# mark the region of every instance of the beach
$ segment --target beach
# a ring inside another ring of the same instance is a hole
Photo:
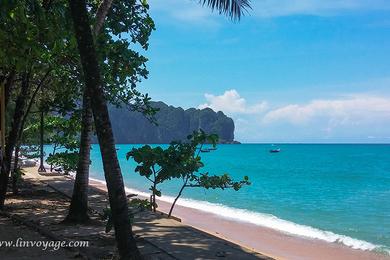
[[[333,243],[329,243],[319,240],[307,239],[287,234],[268,228],[224,218],[217,215],[186,207],[177,205],[174,211],[174,216],[180,218],[182,223],[223,238],[263,254],[278,259],[329,259],[352,260],[361,260],[365,259],[380,260],[390,259],[390,257],[372,252],[354,249],[341,244]],[[90,181],[90,185],[105,191],[106,189],[104,182],[98,181],[94,179]],[[170,204],[164,201],[158,201],[159,210],[163,212],[169,212]]]
[[[389,256],[366,250],[354,249],[339,243],[330,243],[316,239],[309,239],[289,234],[265,227],[239,221],[235,219],[204,211],[204,210],[188,207],[178,204],[173,213],[174,217],[173,220],[185,225],[238,245],[241,248],[247,248],[248,252],[257,252],[262,255],[277,259],[352,259],[367,259],[380,260],[390,259]],[[36,173],[37,169],[34,167],[24,169],[28,178],[37,178],[56,187],[57,183],[59,191],[63,187],[68,186],[66,191],[69,195],[73,186],[73,179],[69,176],[41,176]],[[90,178],[90,186],[106,193],[107,189],[104,181]],[[170,210],[170,205],[167,201],[158,200],[158,211],[166,213]],[[128,194],[135,194],[135,189],[126,188]],[[140,192],[137,197],[147,198],[144,193]]]
[[[247,174],[251,183],[238,191],[214,189],[186,188],[178,202],[179,206],[197,210],[233,221],[278,231],[289,236],[302,237],[327,244],[342,245],[363,251],[389,252],[390,240],[390,207],[388,206],[390,181],[388,171],[390,164],[390,145],[352,145],[286,144],[280,145],[282,152],[275,154],[269,153],[267,144],[242,144],[240,145],[219,145],[217,150],[209,153],[200,154],[206,165],[204,170],[212,174],[220,174],[226,172],[237,181]],[[150,181],[134,172],[136,165],[132,159],[126,160],[126,153],[133,148],[141,145],[117,144],[117,150],[125,184],[130,192],[149,197]],[[158,186],[162,193],[160,210],[166,202],[171,203],[181,184],[181,179],[173,179]],[[100,180],[104,180],[99,148],[94,144],[91,153],[90,177]],[[180,215],[181,211],[177,207],[173,214]],[[252,248],[254,242],[248,241]]]
[[[191,260],[206,259],[244,260],[261,259],[390,260],[390,59],[386,58],[390,48],[390,0],[334,0],[255,1],[251,0],[86,1],[68,0],[64,1],[2,1],[0,20],[0,188],[0,258],[127,259]],[[51,247],[49,255],[28,246],[39,247],[52,241],[64,242],[59,248]],[[89,242],[81,246],[74,246],[74,242]],[[18,244],[24,239],[35,243]]]
[[[17,223],[16,227],[25,225],[39,231],[51,240],[62,240],[66,241],[85,240],[90,242],[87,248],[77,249],[76,253],[88,259],[108,259],[117,255],[113,230],[107,233],[105,229],[105,221],[102,220],[101,215],[108,205],[108,197],[104,183],[91,181],[89,192],[89,215],[92,221],[82,225],[71,225],[61,222],[67,214],[74,184],[73,178],[56,173],[37,174],[37,167],[23,168],[24,176],[19,196],[9,196],[8,213],[3,215]],[[132,228],[137,241],[137,245],[145,259],[162,259],[166,260],[177,259],[218,259],[222,257],[226,259],[257,259],[268,260],[275,259],[222,238],[192,227],[158,212],[142,211],[134,215]],[[24,248],[16,249],[17,253],[21,255],[29,255],[29,250],[23,252]],[[42,251],[40,255],[44,258],[46,253]],[[24,238],[24,234],[19,234]]]
[[[268,145],[221,145],[216,152],[203,155],[210,166],[208,170],[215,172],[223,168],[230,169],[237,177],[247,172],[253,184],[244,188],[238,192],[191,189],[179,200],[173,212],[174,216],[180,219],[185,224],[266,255],[282,259],[390,259],[386,252],[379,251],[383,248],[387,251],[386,232],[388,224],[386,201],[388,180],[386,172],[389,145],[284,145],[282,153],[273,157],[266,152],[258,154],[263,149],[267,149]],[[149,185],[143,178],[134,173],[135,164],[125,159],[125,153],[135,145],[117,145],[119,159],[127,192],[149,200],[149,193],[145,192]],[[102,190],[106,190],[100,158],[99,148],[94,144],[91,153],[91,185]],[[174,189],[178,183],[174,182],[162,187],[163,195],[158,202],[158,210],[167,213],[173,199]],[[276,214],[280,209],[288,212],[288,219]],[[368,237],[361,237],[360,230],[371,235]],[[262,213],[266,208],[272,209],[272,213]],[[328,223],[328,227],[317,227],[322,223]],[[384,150],[380,157],[376,154],[378,150]],[[355,230],[356,234],[348,234],[348,230]],[[375,242],[375,236],[384,240]],[[337,163],[337,168],[334,168],[332,162]],[[256,200],[263,204],[256,205]],[[299,206],[299,211],[293,208]]]

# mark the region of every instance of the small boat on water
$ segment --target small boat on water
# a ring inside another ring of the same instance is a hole
[[[200,151],[203,153],[212,151],[209,149],[201,149]]]
[[[272,144],[271,146],[272,148],[268,151],[271,153],[278,153],[282,150],[274,144]]]

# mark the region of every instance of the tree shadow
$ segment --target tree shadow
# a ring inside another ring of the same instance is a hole
[[[85,225],[81,224],[72,225],[62,222],[67,214],[73,187],[73,182],[66,179],[56,180],[45,180],[46,186],[39,182],[32,181],[22,185],[18,196],[11,196],[7,205],[7,210],[50,231],[60,238],[71,240],[89,241],[89,247],[85,249],[93,256],[99,258],[116,255],[116,245],[113,231],[105,233],[105,223],[101,218],[101,213],[108,205],[108,199],[106,193],[93,187],[89,188],[89,206],[94,210],[90,210],[90,216],[93,221]],[[148,259],[272,259],[242,247],[220,238],[183,224],[179,222],[148,211],[144,211],[136,214],[134,219],[133,230],[136,236],[138,246],[142,254]]]

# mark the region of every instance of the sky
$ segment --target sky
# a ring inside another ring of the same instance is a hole
[[[259,143],[280,143],[284,142],[301,143],[390,143],[390,0],[252,0],[252,8],[239,22],[235,22],[198,4],[196,0],[149,0],[150,13],[156,24],[156,29],[151,36],[149,50],[143,53],[148,59],[149,78],[141,83],[140,90],[149,93],[153,100],[160,100],[174,106],[203,108],[209,107],[216,111],[222,111],[235,121],[235,139],[242,142]]]

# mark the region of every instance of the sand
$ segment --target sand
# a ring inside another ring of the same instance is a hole
[[[36,220],[45,228],[57,233],[61,236],[65,233],[68,239],[83,238],[91,242],[86,253],[94,255],[112,254],[115,243],[113,230],[106,234],[104,230],[105,224],[101,222],[99,216],[108,205],[108,199],[105,191],[105,184],[99,183],[90,186],[89,197],[90,217],[95,219],[93,226],[89,225],[58,225],[58,221],[64,219],[67,211],[74,184],[73,179],[63,176],[37,175],[37,168],[25,168],[24,180],[28,183],[34,183],[41,189],[46,188],[56,200],[46,205],[46,195],[38,197],[33,206],[23,198],[16,200],[10,197],[6,200],[12,207],[11,214],[22,214],[24,218]],[[227,260],[246,259],[260,259],[267,260],[271,258],[249,249],[238,245],[221,238],[199,230],[173,219],[168,218],[158,213],[153,213],[148,210],[134,214],[133,227],[138,246],[143,256],[152,257],[151,259],[218,259],[222,257]],[[28,189],[20,193],[28,195]],[[25,205],[19,210],[17,205]],[[100,189],[93,187],[97,185]],[[50,210],[46,208],[50,205]]]
[[[373,252],[353,249],[342,244],[330,243],[314,239],[309,239],[283,233],[279,231],[264,227],[231,219],[214,214],[195,209],[177,205],[174,211],[174,216],[181,219],[182,223],[186,225],[232,242],[240,246],[277,259],[330,259],[334,260],[365,259],[390,259],[390,256],[381,255]],[[90,180],[90,185],[102,191],[106,191],[106,187],[104,183],[96,180]],[[163,212],[169,212],[170,204],[164,201],[158,201],[159,210]]]
[[[185,224],[223,238],[232,242],[251,249],[262,254],[270,256],[279,259],[306,259],[361,260],[365,259],[379,260],[390,259],[390,256],[387,256],[368,251],[353,249],[342,244],[332,243],[314,239],[309,239],[283,233],[266,227],[258,226],[253,224],[241,222],[227,218],[222,217],[219,215],[206,212],[195,209],[177,205],[174,211],[174,216],[178,217]],[[168,212],[170,208],[170,204],[164,201],[158,201],[159,210],[163,212]],[[102,190],[106,190],[105,184],[91,179],[90,184]]]

